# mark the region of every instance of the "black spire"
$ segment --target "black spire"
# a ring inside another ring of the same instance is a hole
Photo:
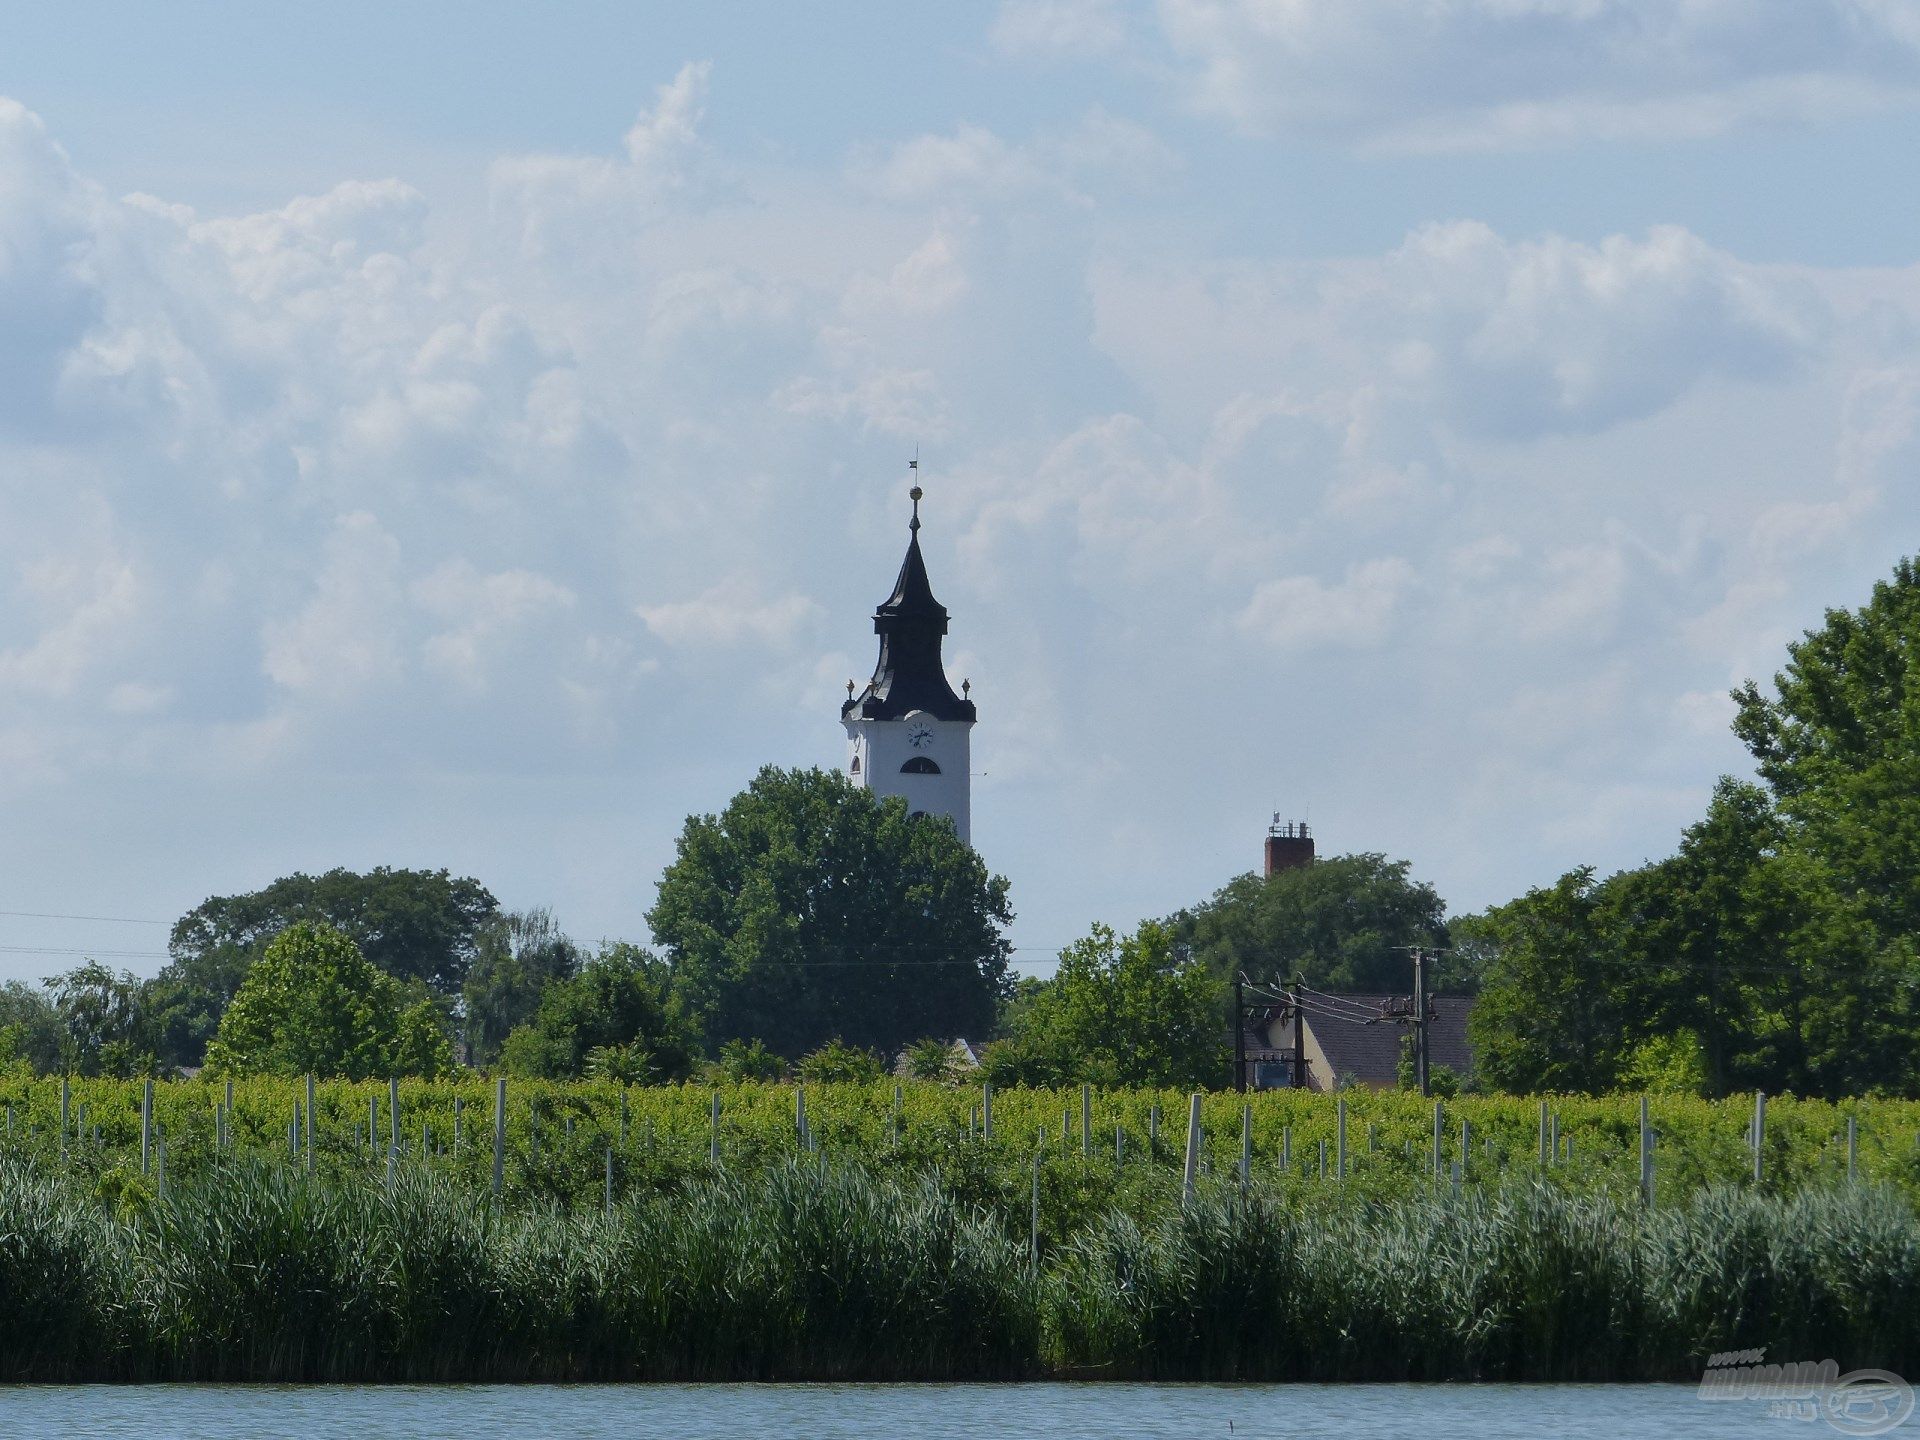
[[[977,709],[971,701],[956,695],[945,677],[941,654],[942,638],[948,629],[948,613],[933,595],[918,540],[920,487],[911,490],[913,505],[909,546],[891,595],[875,610],[874,629],[880,640],[876,670],[866,689],[843,704],[842,718],[898,719],[917,709],[938,720],[974,722]]]

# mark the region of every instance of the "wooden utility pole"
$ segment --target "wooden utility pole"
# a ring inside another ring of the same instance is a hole
[[[1236,1090],[1243,1093],[1247,1088],[1245,1032],[1246,1014],[1244,995],[1245,975],[1237,975],[1234,983],[1235,1065]]]
[[[1414,971],[1412,1024],[1415,1044],[1415,1066],[1418,1088],[1423,1097],[1430,1095],[1428,1027],[1427,970],[1428,952],[1422,948],[1414,948],[1412,952]]]
[[[1300,981],[1296,978],[1289,987],[1292,1015],[1293,1044],[1292,1082],[1295,1089],[1306,1088],[1306,1065],[1304,1053],[1304,1020],[1300,1000]]]

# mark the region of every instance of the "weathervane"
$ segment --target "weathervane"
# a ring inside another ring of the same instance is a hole
[[[922,488],[916,483],[910,490],[910,498],[913,504],[913,512],[909,530],[916,533],[920,527],[918,513],[918,505],[923,496]],[[918,462],[917,445],[914,455],[909,461],[909,469],[917,480]]]

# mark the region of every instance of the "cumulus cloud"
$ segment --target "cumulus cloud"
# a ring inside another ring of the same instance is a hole
[[[1397,151],[1491,149],[1712,135],[1755,122],[1813,122],[1920,101],[1920,19],[1910,7],[1881,0],[1748,0],[1744,3],[1699,3],[1695,0],[1451,0],[1412,7],[1397,0],[1164,0],[1156,8],[1162,40],[1192,104],[1252,132],[1329,137]],[[1022,9],[1036,38],[1058,37],[1053,49],[1110,50],[1116,42],[1098,26],[1046,25],[1044,9]]]
[[[1654,413],[1709,379],[1766,379],[1791,369],[1818,341],[1829,320],[1821,298],[1797,279],[1746,265],[1675,226],[1589,244],[1557,237],[1512,242],[1477,221],[1424,226],[1382,259],[1145,273],[1110,267],[1095,278],[1099,338],[1119,362],[1172,395],[1245,387],[1251,378],[1306,388],[1329,374],[1416,399],[1466,429],[1506,436],[1595,431]]]
[[[637,606],[637,611],[651,632],[671,646],[706,645],[732,646],[747,643],[772,646],[791,644],[803,629],[814,624],[821,616],[821,608],[806,595],[790,594],[762,600],[745,581],[727,580],[690,599]]]
[[[1262,582],[1236,620],[1241,630],[1263,642],[1284,649],[1318,646],[1372,647],[1385,641],[1403,597],[1416,578],[1413,568],[1406,560],[1392,556],[1351,566],[1342,580],[1331,585],[1311,576],[1290,576]]]
[[[246,214],[201,213],[166,197],[104,195],[24,110],[0,107],[0,388],[0,780],[32,828],[121,794],[218,785],[239,817],[313,775],[368,791],[325,803],[197,888],[264,880],[246,867],[416,858],[519,879],[521,899],[602,903],[607,933],[633,933],[640,892],[684,814],[717,806],[763,762],[832,762],[841,681],[872,658],[869,617],[905,544],[904,460],[921,444],[925,551],[982,713],[976,831],[1047,939],[1186,902],[1253,858],[1232,836],[1252,797],[1312,799],[1338,845],[1425,856],[1468,900],[1510,892],[1554,863],[1650,854],[1719,765],[1709,697],[1872,573],[1887,536],[1910,532],[1920,319],[1912,273],[1786,270],[1676,227],[1587,240],[1443,220],[1374,253],[1301,261],[1154,186],[1182,160],[1116,107],[1027,128],[936,122],[928,135],[879,134],[826,161],[767,166],[702,135],[706,68],[683,68],[600,153],[507,158],[490,169],[485,214],[461,214],[422,176],[356,178]],[[1086,831],[1146,837],[1109,871],[1067,862]],[[1053,49],[1108,46],[1056,6]],[[1552,819],[1589,804],[1598,820],[1547,845]],[[528,871],[532,825],[565,859]],[[1039,20],[1004,9],[1002,44]]]

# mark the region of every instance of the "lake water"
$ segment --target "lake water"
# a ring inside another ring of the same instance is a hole
[[[1552,1436],[1572,1440],[1694,1440],[1777,1435],[1783,1440],[1837,1434],[1828,1425],[1769,1416],[1765,1403],[1703,1403],[1690,1386],[1523,1386],[1060,1384],[1014,1385],[312,1386],[0,1387],[0,1437],[220,1438],[224,1437],[373,1440],[403,1437],[636,1437],[640,1440],[780,1440],[788,1436],[843,1440],[920,1435],[1002,1436],[1261,1437],[1366,1436],[1378,1440],[1503,1440]]]

